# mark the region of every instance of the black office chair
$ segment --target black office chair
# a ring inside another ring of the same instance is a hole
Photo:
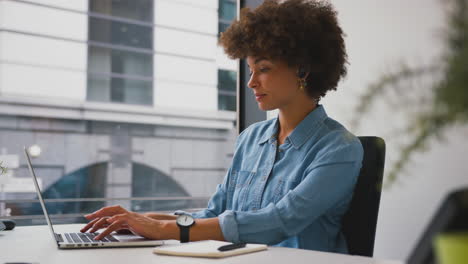
[[[353,197],[348,211],[343,218],[342,227],[343,232],[347,241],[349,254],[354,255],[358,255],[372,257],[373,253],[376,229],[380,200],[385,158],[385,142],[382,138],[376,137],[359,137],[364,150],[364,154],[361,171],[355,188]]]

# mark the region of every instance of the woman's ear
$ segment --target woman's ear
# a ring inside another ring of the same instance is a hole
[[[309,72],[303,67],[301,66],[299,67],[298,68],[297,73],[297,77],[301,79],[306,79],[304,78],[308,77]]]

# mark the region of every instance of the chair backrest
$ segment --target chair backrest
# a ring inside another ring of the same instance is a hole
[[[357,181],[350,207],[343,219],[342,225],[342,229],[348,245],[348,252],[352,255],[358,255],[372,257],[373,253],[376,229],[380,200],[385,158],[385,142],[382,138],[376,137],[359,137],[364,150],[364,155],[359,177]]]

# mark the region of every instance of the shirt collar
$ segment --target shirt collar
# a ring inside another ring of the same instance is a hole
[[[289,140],[295,149],[299,148],[311,137],[318,127],[328,116],[323,106],[319,105],[315,109],[306,116],[298,125],[288,137]],[[265,143],[267,141],[271,138],[275,138],[277,136],[278,124],[278,117],[277,116],[273,122],[270,125],[264,134],[259,141],[259,144]]]
[[[277,134],[278,126],[278,117],[274,118],[261,138],[260,137],[259,144],[262,144],[272,138],[276,138]]]

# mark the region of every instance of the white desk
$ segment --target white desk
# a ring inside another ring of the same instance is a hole
[[[56,244],[53,240],[47,226],[29,226],[25,227],[17,227],[11,231],[0,231],[0,263],[9,262],[34,262],[42,264],[61,264],[65,263],[70,264],[77,263],[81,264],[106,263],[114,264],[125,263],[177,263],[198,263],[240,263],[244,264],[255,263],[282,264],[286,263],[295,264],[306,263],[311,264],[315,263],[326,264],[399,264],[402,262],[378,260],[371,258],[338,254],[327,253],[315,251],[275,247],[270,247],[265,251],[220,259],[214,259],[183,257],[166,256],[158,255],[152,253],[152,248],[141,248],[83,249],[61,250],[57,249]],[[77,232],[82,225],[58,225],[54,227],[56,232]]]

